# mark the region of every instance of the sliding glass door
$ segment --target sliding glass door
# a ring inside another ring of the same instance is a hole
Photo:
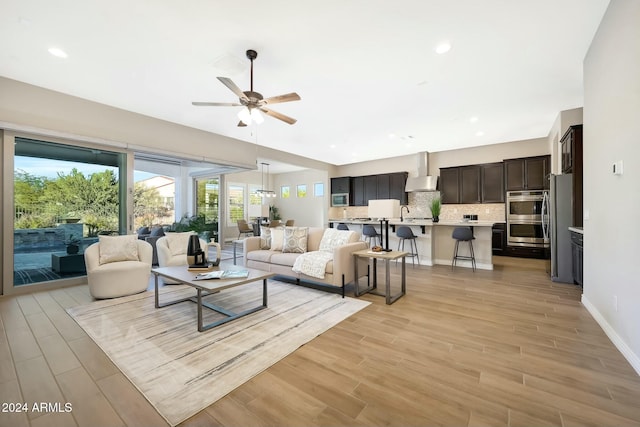
[[[86,275],[83,252],[87,246],[97,241],[100,234],[120,234],[125,232],[126,204],[126,154],[19,137],[15,137],[14,145],[13,218],[13,287]]]

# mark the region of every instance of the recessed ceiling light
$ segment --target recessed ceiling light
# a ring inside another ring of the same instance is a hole
[[[479,120],[478,117],[474,116],[469,119],[470,123],[474,123],[478,121]]]
[[[482,131],[478,131],[477,133],[476,131],[476,136],[477,136],[479,137],[484,135],[484,132]]]
[[[443,42],[439,44],[438,44],[435,49],[435,52],[439,54],[443,54],[447,52],[451,49],[451,44],[448,42]]]
[[[51,47],[53,48],[49,48],[48,51],[51,55],[61,58],[67,58],[68,56],[66,52],[61,49],[56,47]]]
[[[336,146],[335,144],[331,144],[329,147],[333,149],[337,147]]]

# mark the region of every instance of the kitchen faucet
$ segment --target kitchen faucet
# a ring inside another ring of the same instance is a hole
[[[402,215],[403,209],[405,209],[407,210],[407,214],[410,213],[409,208],[408,210],[408,206],[403,205],[402,207],[401,205],[400,219],[402,223],[403,221],[403,213]]]

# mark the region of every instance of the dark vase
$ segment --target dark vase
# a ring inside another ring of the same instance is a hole
[[[70,244],[69,246],[68,244],[66,250],[67,254],[77,254],[79,251],[79,246],[74,244]]]
[[[189,235],[189,239],[187,251],[187,261],[189,265],[201,265],[205,263],[204,258],[204,252],[201,247],[198,235],[195,234],[190,236]]]
[[[434,216],[432,219],[433,224],[434,223],[438,223],[439,222],[439,218],[438,216]]]

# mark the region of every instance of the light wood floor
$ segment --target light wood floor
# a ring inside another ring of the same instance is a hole
[[[446,266],[408,268],[408,294],[389,307],[380,296],[364,295],[373,304],[336,326],[187,421],[182,426],[291,426],[336,425],[361,426],[378,425],[411,426],[441,425],[460,426],[578,426],[640,425],[640,379],[580,303],[580,287],[551,283],[541,261],[495,257],[495,271],[452,270]],[[162,426],[167,425],[141,395],[65,312],[64,308],[91,301],[86,285],[20,296],[0,298],[0,402],[72,403],[71,413],[0,413],[0,426]]]

